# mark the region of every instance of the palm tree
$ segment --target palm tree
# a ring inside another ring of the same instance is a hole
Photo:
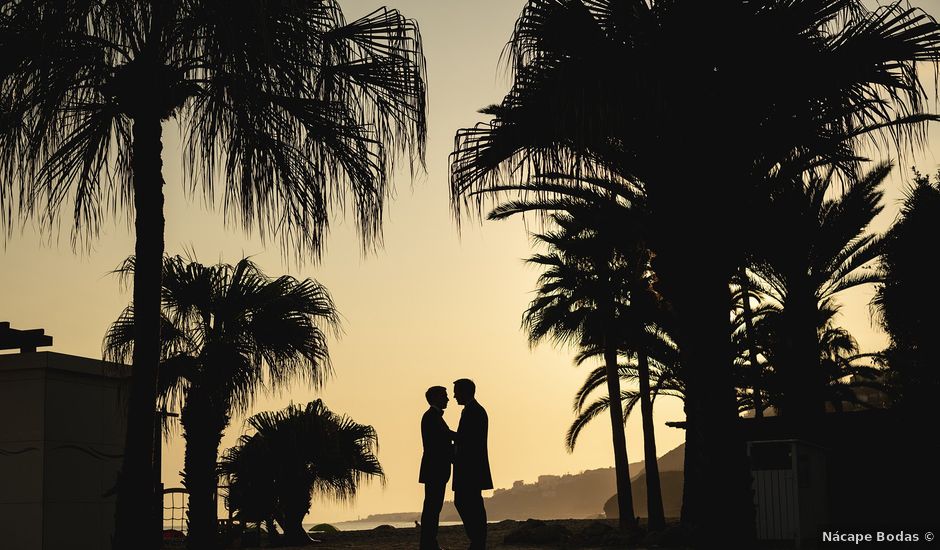
[[[558,343],[575,343],[581,347],[592,345],[601,347],[605,369],[615,374],[607,377],[607,390],[611,399],[610,414],[616,476],[620,527],[625,530],[636,526],[628,468],[629,463],[622,420],[623,412],[616,396],[620,395],[617,358],[620,345],[620,336],[615,328],[617,324],[617,305],[622,289],[614,273],[615,250],[596,239],[592,241],[578,234],[585,229],[579,228],[571,216],[553,214],[553,219],[563,229],[557,233],[538,235],[538,239],[552,246],[557,252],[534,256],[527,261],[546,268],[539,278],[538,295],[530,305],[523,318],[523,325],[529,334],[530,344],[534,345],[549,336]]]
[[[236,517],[251,521],[262,521],[274,517],[283,529],[288,545],[310,543],[301,522],[310,509],[312,493],[316,491],[342,501],[354,498],[361,482],[374,478],[384,479],[384,474],[375,454],[378,447],[377,434],[371,426],[358,424],[350,418],[333,413],[318,399],[303,407],[292,405],[280,411],[259,413],[246,421],[256,432],[251,435],[243,435],[236,446],[225,452],[221,468],[229,484],[228,501],[230,509],[237,510]]]
[[[189,190],[213,198],[217,178],[223,176],[225,211],[246,228],[277,236],[285,249],[319,257],[331,211],[350,202],[365,246],[377,243],[392,169],[398,157],[423,158],[425,137],[424,62],[417,25],[394,10],[382,9],[347,23],[336,0],[283,2],[206,0],[183,2],[12,0],[0,6],[0,45],[5,53],[0,68],[0,212],[9,228],[13,206],[51,226],[61,206],[74,213],[73,238],[97,234],[102,218],[132,203],[136,235],[134,300],[137,315],[126,447],[118,492],[116,547],[141,548],[140,534],[152,532],[154,506],[152,464],[157,374],[160,357],[160,277],[164,246],[162,128],[170,118],[180,123]]]
[[[623,425],[618,357],[622,350],[636,354],[639,371],[641,408],[643,413],[645,462],[653,479],[648,485],[650,509],[650,529],[663,529],[662,501],[658,482],[647,354],[647,326],[658,301],[651,287],[650,253],[639,242],[623,240],[611,227],[617,227],[632,216],[631,211],[615,198],[608,196],[606,201],[564,201],[555,203],[551,219],[559,230],[535,236],[537,240],[549,245],[551,253],[534,255],[529,261],[546,269],[539,278],[538,295],[525,313],[523,322],[534,345],[548,336],[560,343],[576,343],[581,350],[582,360],[592,357],[603,357],[604,371],[615,374],[605,377],[608,393],[608,407],[613,437],[621,528],[631,527],[634,518]],[[490,214],[491,219],[499,219],[536,208],[547,208],[546,204],[517,202],[503,205]],[[538,185],[552,185],[544,181]]]
[[[883,194],[880,188],[891,169],[891,164],[883,163],[870,171],[847,182],[842,192],[829,198],[834,191],[832,173],[822,177],[811,175],[807,181],[784,182],[770,197],[764,220],[768,228],[761,246],[753,250],[751,270],[756,277],[751,282],[775,307],[775,348],[774,367],[781,384],[782,400],[777,403],[781,413],[810,423],[825,410],[825,393],[830,381],[820,363],[825,357],[822,346],[828,332],[833,330],[830,320],[839,310],[837,296],[843,291],[878,282],[879,276],[872,266],[880,252],[880,237],[867,232],[869,225],[881,211]]]
[[[256,395],[264,390],[284,388],[299,379],[318,387],[330,370],[326,330],[337,331],[339,319],[328,291],[313,279],[298,280],[285,275],[272,280],[247,258],[234,265],[205,266],[176,256],[164,259],[162,281],[163,347],[159,386],[162,402],[179,410],[185,445],[183,482],[189,494],[189,527],[186,545],[193,550],[217,548],[217,463],[221,438],[233,415],[247,413]],[[108,331],[104,344],[104,356],[118,362],[134,353],[134,304],[128,306]],[[118,271],[130,278],[136,267],[132,257]]]
[[[817,357],[814,363],[816,372],[813,377],[823,386],[813,392],[821,399],[823,408],[828,403],[836,411],[842,411],[846,403],[856,406],[869,408],[873,405],[860,400],[856,392],[857,388],[869,388],[884,392],[888,389],[881,381],[885,370],[872,365],[883,360],[882,353],[860,353],[857,342],[848,331],[832,324],[837,309],[825,309],[820,312],[822,323],[817,332]],[[784,320],[781,309],[772,303],[762,304],[755,318],[755,332],[759,342],[758,347],[761,359],[761,385],[766,391],[766,405],[786,414],[785,408],[792,398],[787,395],[789,377],[786,373],[787,365],[777,358],[792,356],[792,340],[786,336],[789,326]]]
[[[648,527],[651,531],[659,531],[665,527],[661,487],[655,442],[655,431],[652,413],[656,396],[665,395],[684,399],[683,386],[678,373],[678,352],[675,345],[663,331],[650,322],[646,328],[646,333],[641,339],[634,341],[625,340],[621,355],[627,355],[629,360],[618,364],[618,376],[622,383],[639,385],[638,390],[621,390],[619,398],[622,410],[622,421],[624,425],[636,405],[640,404],[644,443],[644,466],[647,477],[647,493]],[[611,410],[611,397],[609,393],[588,403],[591,394],[597,390],[608,385],[608,370],[605,365],[591,371],[574,398],[575,417],[566,435],[566,446],[571,453],[582,430],[597,416]],[[602,356],[603,350],[589,347],[580,352],[575,363],[580,364],[592,357]]]
[[[649,518],[648,527],[658,531],[665,526],[657,463],[647,349],[650,345],[647,332],[653,317],[662,313],[658,296],[652,287],[655,279],[652,273],[650,252],[637,237],[641,234],[645,212],[642,186],[621,186],[591,175],[545,174],[526,184],[501,186],[503,191],[530,191],[537,194],[549,194],[545,199],[510,201],[495,208],[489,215],[489,219],[498,220],[533,212],[543,215],[547,212],[562,213],[562,218],[554,218],[557,226],[559,220],[579,219],[583,225],[577,228],[562,225],[562,232],[585,232],[587,236],[567,234],[549,243],[559,252],[571,253],[574,257],[593,246],[605,257],[612,253],[616,256],[618,251],[631,261],[618,263],[617,273],[612,278],[621,286],[620,291],[630,304],[618,330],[624,348],[619,352],[636,355],[639,370],[640,400],[643,420],[644,454],[650,480],[647,485]],[[533,264],[547,261],[553,275],[560,277],[550,286],[553,292],[562,288],[574,295],[580,294],[583,274],[578,272],[585,265],[579,264],[573,269],[564,269],[562,257],[554,255],[532,258]],[[604,346],[591,347],[583,340],[578,365],[588,358],[601,357],[606,362]],[[579,251],[566,249],[574,237],[588,246],[578,245]],[[568,189],[567,197],[560,199],[551,196],[555,189]],[[577,192],[567,186],[572,182],[588,187]],[[569,452],[574,450],[574,441],[569,439],[568,446]],[[622,232],[626,223],[635,230]],[[617,413],[610,410],[612,426]],[[549,237],[542,235],[535,238],[544,241]],[[661,332],[654,331],[654,336],[662,336]],[[615,442],[615,465],[617,451]]]
[[[746,2],[703,2],[695,0],[575,1],[529,0],[520,16],[508,47],[514,85],[501,103],[483,110],[492,120],[458,132],[451,160],[451,203],[458,218],[467,209],[478,215],[508,179],[547,171],[568,172],[590,169],[645,186],[650,216],[647,245],[655,252],[658,288],[674,308],[687,388],[687,459],[682,518],[702,544],[749,547],[754,534],[754,513],[745,450],[739,435],[728,311],[729,282],[742,259],[736,227],[743,212],[759,217],[762,213],[751,207],[765,192],[763,182],[783,166],[832,166],[849,171],[859,160],[853,148],[865,138],[892,137],[899,143],[923,143],[925,135],[924,90],[918,79],[917,62],[940,59],[940,27],[920,10],[907,8],[899,2],[870,11],[861,0],[762,0]],[[730,506],[714,507],[709,499],[723,493]]]
[[[940,419],[934,402],[940,390],[940,374],[935,366],[940,353],[937,337],[940,329],[935,313],[940,307],[940,296],[935,291],[935,271],[927,267],[925,256],[925,239],[936,234],[940,220],[940,173],[932,179],[927,175],[915,172],[913,183],[907,191],[899,217],[884,238],[880,263],[881,281],[871,305],[880,325],[890,337],[890,344],[884,354],[891,377],[893,398],[895,406],[910,413],[917,422],[930,422]]]

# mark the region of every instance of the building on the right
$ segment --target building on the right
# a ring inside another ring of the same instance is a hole
[[[901,411],[889,409],[870,409],[823,414],[810,429],[781,416],[741,419],[741,428],[748,447],[755,499],[756,524],[759,538],[766,541],[776,541],[798,548],[812,548],[818,546],[823,531],[855,529],[912,529],[929,527],[937,521],[937,498],[940,491],[940,446],[934,434],[937,428]]]

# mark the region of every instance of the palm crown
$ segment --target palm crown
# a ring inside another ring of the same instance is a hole
[[[313,279],[298,280],[288,275],[270,279],[250,260],[244,259],[233,266],[225,264],[206,266],[177,256],[165,258],[163,270],[163,357],[160,374],[162,395],[170,406],[183,407],[188,392],[195,388],[213,393],[229,414],[246,413],[259,390],[278,390],[300,378],[318,387],[330,371],[327,334],[339,329],[339,317],[328,291]],[[110,328],[104,343],[104,356],[113,361],[125,360],[132,354],[134,307],[130,304]],[[130,276],[135,266],[132,257],[118,269],[123,276]]]
[[[3,205],[8,212],[13,201],[12,180],[18,180],[22,207],[50,217],[74,195],[75,228],[97,229],[103,212],[131,201],[131,121],[142,117],[179,118],[190,190],[201,189],[211,198],[217,176],[224,173],[226,211],[246,226],[279,233],[288,242],[297,238],[316,254],[321,250],[330,207],[344,206],[348,196],[367,243],[378,235],[389,175],[398,152],[422,153],[425,133],[424,63],[415,24],[392,10],[381,9],[353,22],[345,22],[337,2],[284,1],[273,3],[256,1],[84,2],[25,1],[5,3],[0,13],[0,40],[6,56],[0,66],[0,96],[4,109],[0,129]]]

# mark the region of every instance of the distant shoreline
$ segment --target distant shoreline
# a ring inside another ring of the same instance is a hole
[[[487,547],[495,549],[520,550],[539,550],[558,549],[560,545],[570,548],[596,548],[605,546],[599,538],[611,537],[612,546],[623,547],[622,541],[616,540],[616,520],[585,520],[569,519],[565,520],[550,520],[536,523],[549,526],[550,536],[546,536],[542,542],[514,541],[508,544],[505,539],[527,523],[510,520],[490,522],[487,537]],[[317,550],[414,550],[418,541],[418,531],[412,523],[410,528],[346,531],[318,534],[313,537],[319,541],[316,545]],[[444,525],[439,532],[438,541],[442,548],[466,548],[469,542],[461,525]],[[286,550],[303,550],[311,547],[304,546],[281,549]],[[663,545],[664,548],[676,549],[676,546]],[[676,524],[674,519],[671,524]]]
[[[420,518],[420,513],[415,516],[415,519],[394,521],[395,520],[375,520],[369,519],[342,521],[343,522],[325,522],[334,527],[341,532],[362,531],[367,531],[372,530],[381,525],[389,525],[397,529],[410,528],[414,528],[416,520]],[[324,522],[318,523],[304,523],[303,526],[308,533],[311,528]],[[441,526],[459,525],[462,523],[455,521],[442,521]]]

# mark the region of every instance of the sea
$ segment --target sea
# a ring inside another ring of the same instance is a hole
[[[395,528],[411,528],[415,527],[414,521],[375,521],[358,520],[329,523],[340,531],[362,531],[371,530],[381,525],[390,525]],[[178,530],[183,532],[187,531],[184,521],[178,519],[174,521],[164,520],[164,530]],[[460,521],[442,521],[439,525],[444,526],[461,525]],[[320,523],[302,523],[304,530],[308,531],[313,527]]]
[[[329,524],[341,531],[360,531],[371,530],[381,525],[389,525],[396,528],[415,528],[415,521],[375,521],[357,520],[355,521],[348,521],[332,523]],[[444,521],[440,522],[441,526],[461,525],[460,521]],[[303,526],[305,530],[309,531],[309,529],[319,523],[304,523]]]

